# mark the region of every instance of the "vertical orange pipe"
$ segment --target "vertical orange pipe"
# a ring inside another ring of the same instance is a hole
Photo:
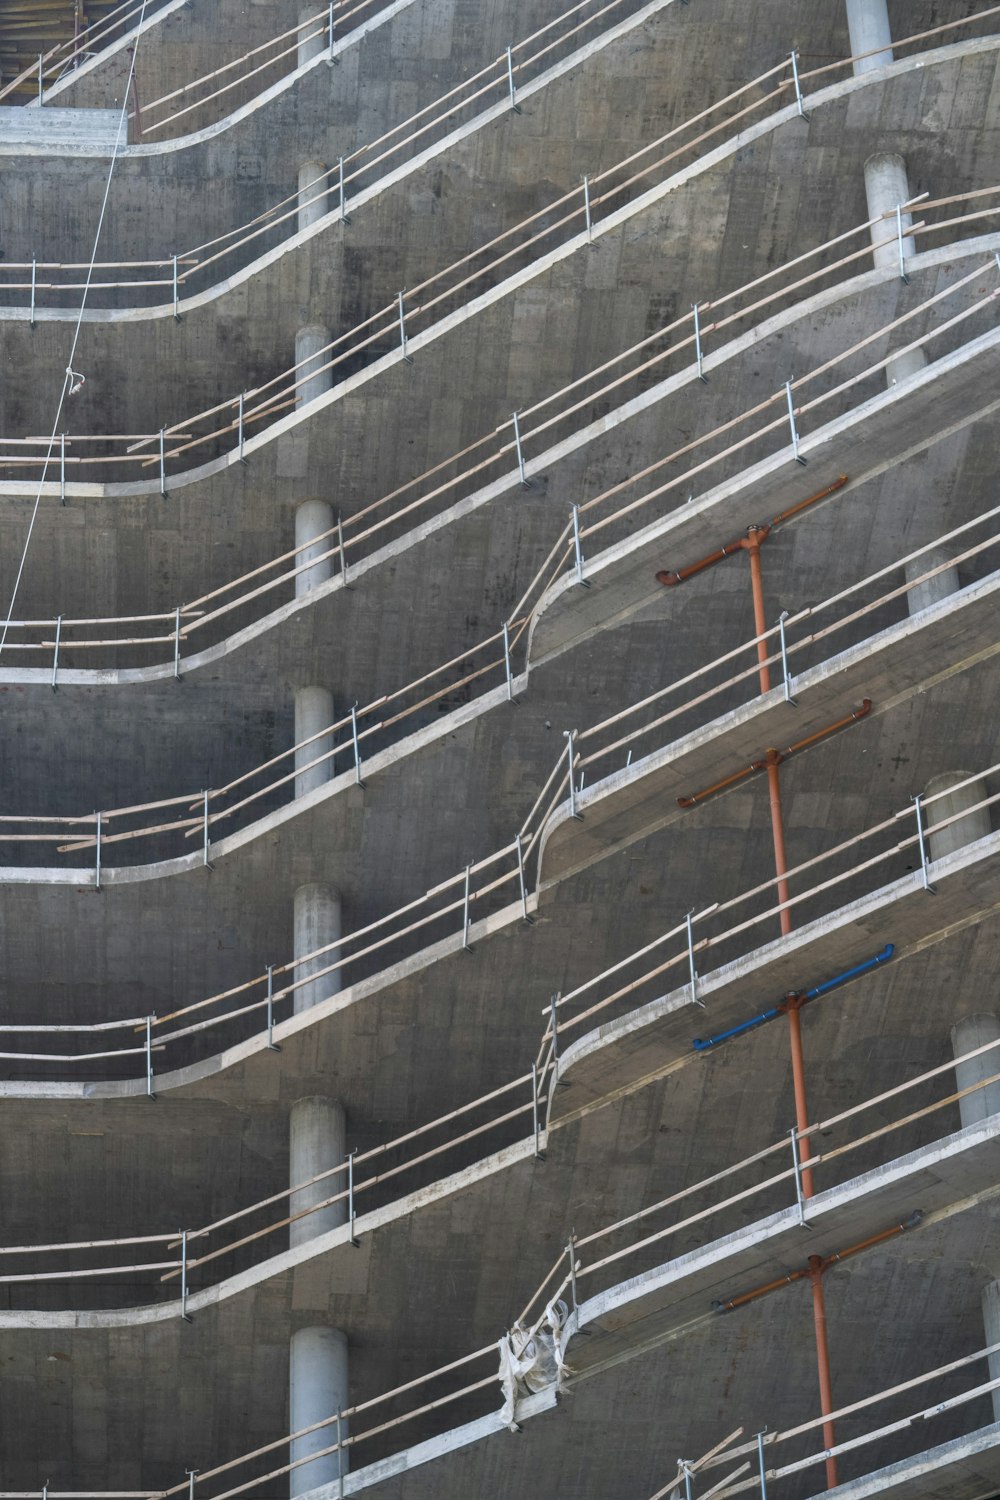
[[[750,527],[744,546],[749,558],[751,578],[755,634],[758,638],[757,643],[760,689],[763,694],[769,691],[771,686],[769,667],[766,660],[768,654],[767,643],[762,638],[767,628],[765,613],[760,549],[769,532],[767,528]]]
[[[778,901],[782,908],[779,915],[782,936],[792,931],[791,911],[785,904],[790,896],[780,790],[780,753],[772,748],[765,755]],[[809,1123],[799,1004],[793,1000],[787,1007],[797,1130],[800,1138],[802,1194],[808,1200],[814,1193],[812,1170],[806,1165],[811,1156],[809,1137],[801,1135]],[[809,1261],[821,1415],[825,1418],[834,1410],[830,1370],[822,1259],[813,1255]],[[770,529],[750,527],[744,547],[749,557],[760,688],[761,693],[769,692],[771,685],[767,645],[763,638],[766,628],[760,548]],[[826,1461],[827,1488],[832,1489],[838,1484],[837,1459],[829,1457]],[[826,1419],[823,1425],[824,1446],[831,1449],[836,1443],[834,1423]]]
[[[825,1418],[834,1410],[830,1373],[825,1300],[822,1278],[824,1267],[821,1257],[814,1255],[809,1257],[816,1350],[819,1379],[821,1413]],[[828,1490],[837,1486],[838,1478],[837,1457],[828,1457],[825,1465]],[[832,1448],[836,1441],[834,1423],[828,1420],[823,1422],[823,1439],[825,1448]]]

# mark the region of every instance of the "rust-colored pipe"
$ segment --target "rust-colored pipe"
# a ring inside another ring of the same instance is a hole
[[[827,1265],[819,1255],[809,1256],[809,1276],[811,1288],[821,1414],[825,1419],[822,1427],[824,1447],[831,1450],[836,1444],[835,1424],[829,1418],[834,1409],[830,1369],[824,1289],[822,1278]],[[834,1489],[838,1482],[837,1457],[830,1455],[825,1462],[827,1489]]]
[[[923,1216],[922,1211],[916,1210],[907,1221],[899,1222],[841,1251],[835,1252],[821,1260],[822,1269],[825,1270],[871,1248],[918,1226]],[[713,1304],[715,1310],[721,1313],[732,1311],[747,1305],[788,1285],[810,1277],[812,1269],[811,1265],[787,1273],[781,1277],[725,1301],[718,1301]]]
[[[755,634],[757,639],[760,690],[762,694],[767,693],[771,688],[770,671],[767,661],[768,649],[764,638],[767,628],[764,601],[760,548],[770,533],[770,527],[751,526],[748,531],[744,546],[749,558]]]
[[[656,572],[656,581],[667,587],[676,586],[699,574],[737,551],[746,548],[746,538],[741,538],[726,545],[694,563],[675,571],[663,570]],[[842,475],[831,484],[773,517],[766,527],[751,528],[764,533],[759,540],[763,540],[771,529],[792,519],[808,508],[842,489],[848,482],[848,476]]]

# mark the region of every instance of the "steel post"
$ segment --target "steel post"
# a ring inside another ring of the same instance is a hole
[[[558,1048],[558,1012],[559,992],[554,992],[550,998],[550,1009],[552,1041],[552,1055],[553,1065],[557,1064],[559,1059]]]
[[[465,867],[463,910],[463,950],[472,951],[469,943],[470,913],[470,894],[471,864]]]
[[[790,55],[796,101],[799,115],[802,118],[808,120],[809,117],[804,109],[798,67],[798,56],[797,52],[793,50]]]
[[[242,464],[246,463],[244,450],[245,446],[244,412],[245,408],[245,393],[241,392],[238,401],[238,461]]]
[[[181,1242],[181,1319],[189,1324],[192,1320],[187,1311],[188,1291],[188,1258],[187,1243],[188,1233],[184,1229],[180,1232]]]
[[[179,311],[178,257],[175,253],[172,257],[172,284],[173,306],[173,317],[175,322],[179,323],[181,319]]]
[[[564,735],[567,741],[568,783],[570,811],[570,817],[576,820],[582,820],[582,815],[578,812],[576,804],[575,771],[575,748],[574,743],[575,731],[564,731]]]
[[[701,338],[699,304],[695,303],[693,309],[694,331],[698,377],[701,382],[707,384],[709,378],[704,374],[703,361],[703,352]]]
[[[31,283],[30,320],[30,326],[33,330],[36,325],[35,313],[36,309],[37,260],[34,256],[32,260]]]
[[[148,1098],[155,1099],[153,1084],[152,1035],[151,1029],[154,1016],[147,1016],[145,1024],[146,1088]]]
[[[40,107],[44,102],[43,63],[43,54],[40,54],[38,60],[38,103]]]
[[[407,352],[407,347],[408,341],[405,326],[404,293],[401,289],[398,294],[398,315],[401,347],[403,360],[408,363],[412,363],[412,359]]]
[[[909,284],[909,278],[905,269],[905,259],[902,214],[902,205],[897,203],[896,210],[897,236],[900,280],[905,284]]]
[[[60,639],[61,633],[62,617],[61,615],[57,618],[56,625],[54,647],[54,652],[51,685],[53,691],[57,691],[57,679]]]
[[[799,1149],[798,1130],[793,1126],[790,1132],[791,1146],[797,1206],[800,1224],[805,1228],[811,1227],[807,1224],[805,1213],[805,1198],[803,1193],[802,1182],[801,1162]]]
[[[328,11],[328,62],[332,63],[334,60],[333,55],[335,27],[335,17],[334,13],[335,9],[334,0],[330,0]]]
[[[505,671],[508,701],[513,701],[513,681],[510,651],[509,630],[508,622],[504,621],[502,626],[504,649]]]
[[[341,155],[338,164],[339,188],[340,212],[340,220],[342,224],[349,225],[351,221],[346,212],[345,185],[344,172],[344,159]]]
[[[537,1063],[532,1063],[532,1093],[533,1115],[534,1157],[539,1160],[543,1160],[544,1156],[540,1149],[540,1122],[538,1070]]]
[[[189,1478],[188,1500],[194,1500],[194,1490],[195,1478],[200,1471],[196,1469],[186,1470],[185,1471]]]
[[[357,1247],[359,1243],[355,1236],[354,1229],[356,1217],[354,1197],[354,1158],[357,1153],[357,1147],[346,1154],[348,1185],[348,1215],[347,1220],[350,1232],[349,1237],[351,1246]]]
[[[166,498],[167,494],[165,474],[165,429],[161,427],[159,435],[159,459],[160,493],[161,497]]]
[[[101,884],[101,812],[95,811],[95,866],[96,888],[100,890]]]
[[[519,413],[513,412],[513,426],[517,461],[521,486],[526,489],[532,487],[526,476],[525,463],[523,453],[519,423]]]
[[[65,506],[66,500],[65,486],[66,480],[66,433],[60,434],[60,504]]]
[[[357,702],[351,707],[352,736],[355,772],[355,784],[363,788],[364,784],[361,777],[361,761],[359,745],[357,722]]]
[[[571,511],[571,517],[573,529],[576,581],[580,586],[589,587],[589,585],[583,576],[584,557],[582,551],[582,545],[579,518],[579,506],[574,504]]]
[[[588,242],[592,243],[593,236],[593,232],[592,216],[588,176],[584,175],[582,184],[584,197],[585,224]]]
[[[693,913],[689,911],[686,916],[686,926],[689,962],[689,983],[691,1001],[704,1009],[704,1001],[698,998],[697,988],[698,976],[695,962],[693,932]]]
[[[267,1005],[266,1009],[267,1045],[270,1050],[279,1051],[281,1047],[273,1042],[273,965],[267,965]]]
[[[782,611],[778,619],[784,693],[785,701],[793,706],[798,706],[791,694],[791,679],[789,671],[786,639],[785,622],[788,617],[788,611]]]
[[[916,817],[919,851],[924,889],[931,894],[936,894],[936,890],[929,881],[928,868],[928,860],[922,814],[921,797],[918,793],[913,799]]]
[[[786,391],[793,455],[795,462],[802,466],[806,466],[806,459],[801,456],[799,450],[799,437],[796,426],[794,404],[792,392],[792,381],[788,380],[785,387]]]
[[[506,51],[508,82],[511,111],[520,115],[522,109],[516,102],[516,91],[514,77],[514,69],[512,55],[512,47],[508,46]]]
[[[764,1455],[764,1443],[765,1433],[761,1432],[757,1434],[757,1440],[758,1458],[761,1500],[767,1500],[766,1473]]]
[[[575,1232],[571,1232],[567,1247],[567,1253],[569,1262],[570,1284],[571,1290],[572,1308],[574,1312],[578,1311],[577,1284],[576,1275]]]
[[[176,606],[175,613],[174,652],[174,676],[176,680],[180,680],[180,617],[181,611],[180,606]]]
[[[342,522],[341,516],[338,513],[337,524],[338,547],[340,562],[340,571],[345,587],[347,583],[348,567],[344,544]]]
[[[516,834],[516,843],[518,866],[518,873],[520,896],[522,908],[522,920],[524,924],[531,924],[528,912],[524,857],[521,832]]]
[[[204,790],[203,795],[203,866],[212,869],[209,859],[209,790]]]

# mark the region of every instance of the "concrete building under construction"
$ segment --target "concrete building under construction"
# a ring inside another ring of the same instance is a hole
[[[1000,529],[995,436],[1000,397],[1000,5],[971,0],[338,0],[301,9],[282,0],[54,0],[0,11],[0,690],[0,964],[0,1500],[338,1500],[704,1499],[715,1496],[993,1500],[1000,1492],[1000,726]]]

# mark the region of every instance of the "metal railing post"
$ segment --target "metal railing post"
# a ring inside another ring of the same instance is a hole
[[[692,1473],[690,1465],[686,1460],[678,1460],[683,1476],[685,1485],[685,1500],[693,1500],[692,1479]]]
[[[342,1411],[338,1407],[337,1414],[337,1448],[339,1491],[340,1500],[345,1496],[344,1484],[344,1466],[342,1428]]]
[[[508,82],[511,111],[520,115],[522,109],[516,102],[516,90],[514,78],[514,70],[512,54],[512,46],[509,45],[506,50]]]
[[[552,1041],[552,1059],[554,1067],[558,1064],[559,1059],[558,1044],[558,1012],[559,992],[554,992],[550,997],[550,1010]]]
[[[691,1001],[703,1008],[706,1003],[699,998],[697,991],[698,975],[695,960],[693,934],[693,912],[688,912],[686,916],[686,926],[689,962],[689,982]]]
[[[340,564],[340,572],[345,588],[347,583],[348,568],[343,536],[342,519],[338,513],[337,524],[337,529],[338,545]]]
[[[573,530],[576,583],[584,587],[589,587],[589,583],[583,578],[583,567],[585,560],[582,550],[582,544],[579,520],[579,506],[574,504],[571,510],[571,518]]]
[[[757,1434],[757,1438],[758,1458],[761,1500],[767,1500],[766,1473],[764,1455],[764,1440],[766,1433],[763,1431]]]
[[[701,338],[699,303],[694,303],[693,308],[694,331],[698,377],[701,382],[707,384],[709,378],[704,374],[703,361],[703,352]]]
[[[533,1130],[534,1138],[534,1157],[538,1160],[545,1160],[545,1155],[540,1148],[540,1107],[538,1069],[537,1063],[532,1063],[532,1070]]]
[[[513,682],[509,635],[509,624],[505,621],[502,626],[504,648],[505,670],[508,701],[513,701]]]
[[[267,1036],[267,1046],[269,1050],[280,1051],[280,1046],[273,1042],[273,965],[267,965],[267,999],[266,1014]]]
[[[512,416],[517,461],[518,465],[520,482],[522,488],[528,489],[532,487],[531,481],[527,478],[519,422],[519,414],[515,411]]]
[[[795,699],[791,695],[791,678],[789,672],[787,650],[785,622],[789,615],[789,611],[782,611],[778,619],[784,693],[785,701],[793,706],[797,706]]]
[[[151,1027],[155,1016],[147,1016],[145,1023],[146,1090],[147,1097],[152,1100],[155,1096],[153,1081],[152,1036]]]
[[[176,680],[180,680],[180,617],[181,611],[180,606],[176,606],[175,613],[174,652],[174,676]]]
[[[407,349],[408,341],[405,326],[404,293],[401,289],[398,294],[398,315],[400,335],[400,341],[403,360],[408,363],[412,363],[412,357],[408,356]]]
[[[563,731],[567,742],[568,782],[569,792],[570,818],[582,821],[582,815],[577,811],[574,772],[575,747],[574,743],[576,730]]]
[[[575,1231],[571,1231],[568,1242],[567,1251],[569,1266],[572,1312],[578,1311],[575,1246]]]
[[[245,407],[245,393],[241,391],[238,401],[238,461],[242,464],[246,464],[244,449],[245,445],[244,411]]]
[[[936,894],[936,888],[929,882],[928,867],[929,863],[926,845],[922,814],[921,797],[918,793],[913,799],[916,817],[919,851],[924,889],[931,894]]]
[[[44,102],[44,93],[43,70],[44,55],[39,53],[38,64],[38,103],[41,107]]]
[[[802,1183],[798,1130],[794,1125],[791,1129],[790,1134],[797,1207],[800,1225],[805,1228],[811,1227],[807,1224],[805,1213],[805,1200]]]
[[[55,634],[54,651],[51,685],[53,691],[57,691],[57,679],[60,639],[61,635],[62,615],[57,617]]]
[[[176,254],[172,254],[172,282],[173,304],[173,317],[175,322],[179,323],[181,319],[179,311],[178,258]]]
[[[66,502],[66,434],[64,432],[60,434],[60,504],[64,506]]]
[[[209,792],[206,788],[203,793],[203,863],[204,867],[212,869],[209,859]]]
[[[32,264],[31,283],[30,326],[33,330],[36,325],[36,320],[35,316],[36,308],[37,261],[33,255]]]
[[[181,1244],[181,1319],[189,1324],[192,1320],[187,1311],[188,1291],[188,1259],[187,1242],[188,1234],[187,1230],[180,1230]],[[193,1489],[193,1477],[192,1479],[192,1491]]]
[[[161,497],[166,498],[167,494],[165,474],[165,429],[161,428],[159,434],[159,463],[160,485],[160,493]]]
[[[346,1159],[348,1172],[348,1220],[350,1235],[350,1245],[357,1247],[359,1243],[355,1236],[355,1226],[356,1214],[354,1200],[354,1158],[357,1152],[357,1148],[347,1153]]]
[[[897,235],[900,279],[905,284],[909,285],[909,278],[905,269],[905,260],[903,242],[902,209],[901,205],[896,206]]]
[[[799,450],[799,436],[796,425],[795,418],[794,402],[792,392],[792,383],[789,379],[785,385],[792,445],[793,449],[793,455],[795,462],[802,466],[806,465],[806,459],[801,456]]]
[[[95,811],[95,865],[96,887],[99,891],[101,887],[101,816],[100,811]]]
[[[361,777],[361,762],[357,724],[357,703],[355,702],[351,709],[352,733],[355,773],[355,782],[357,786],[363,787],[364,783]]]
[[[329,0],[328,13],[328,63],[333,63],[334,59],[333,55],[335,26],[335,17],[334,13],[335,9],[334,0]]]
[[[194,1500],[194,1488],[195,1478],[200,1471],[196,1469],[187,1470],[186,1468],[185,1472],[189,1477],[189,1483],[188,1500]]]
[[[465,869],[463,909],[463,950],[472,951],[468,940],[470,924],[470,882],[472,865],[468,864]]]
[[[808,120],[809,116],[804,109],[798,69],[798,54],[794,49],[790,54],[796,100],[799,116],[804,119]]]
[[[522,922],[527,925],[532,925],[528,912],[524,855],[521,832],[516,834],[516,844],[518,864],[518,872],[520,896],[522,908]]]
[[[339,182],[340,218],[341,223],[347,225],[351,223],[350,217],[346,213],[345,185],[344,168],[344,159],[341,155],[338,162]]]
[[[589,244],[593,242],[593,232],[592,213],[589,186],[589,178],[585,174],[582,181],[584,200],[585,226]]]

